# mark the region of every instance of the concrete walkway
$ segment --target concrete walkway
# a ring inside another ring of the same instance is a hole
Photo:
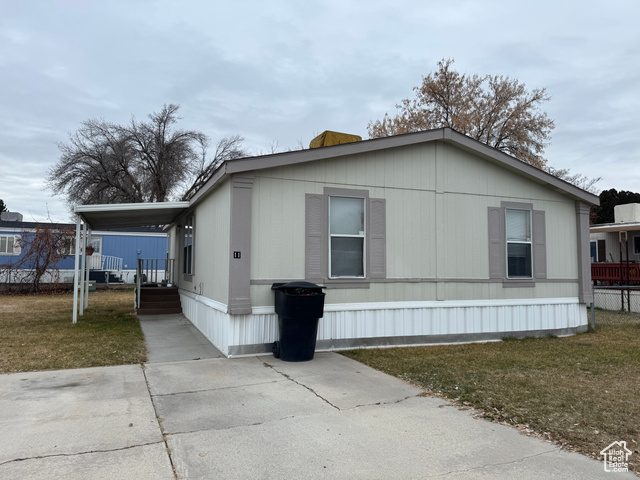
[[[138,315],[147,345],[148,353],[147,363],[155,363],[188,360],[198,360],[210,358],[224,358],[223,354],[211,344],[209,340],[188,320],[181,314],[168,314],[166,315]]]
[[[605,473],[602,463],[575,453],[561,451],[556,445],[521,435],[513,428],[477,419],[441,400],[422,396],[421,390],[335,353],[318,353],[312,362],[289,363],[267,356],[232,359],[219,358],[73,370],[0,375],[0,478],[165,479],[328,478],[528,478],[533,479],[636,478],[631,474]],[[173,328],[159,322],[143,328],[151,344],[152,328]],[[198,343],[187,357],[202,357]],[[174,331],[176,338],[190,335]],[[159,342],[151,351],[155,357]]]

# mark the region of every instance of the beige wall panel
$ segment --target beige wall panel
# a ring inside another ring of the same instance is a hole
[[[230,223],[229,218],[230,204],[229,206],[230,192],[228,181],[215,190],[198,205],[195,222],[195,263],[193,279],[191,287],[187,282],[183,288],[187,289],[193,293],[201,293],[208,298],[225,304],[228,302],[229,254]]]
[[[567,283],[545,282],[538,282],[535,288],[503,288],[501,283],[490,284],[490,299],[508,299],[531,298],[553,298],[578,297],[578,284],[571,282]]]
[[[545,211],[547,254],[547,276],[551,279],[578,279],[578,258],[576,250],[577,240],[576,211],[574,202],[564,202],[539,202],[534,204],[534,208]]]
[[[411,146],[390,150],[356,155],[347,159],[343,157],[316,162],[310,162],[296,165],[274,168],[256,172],[256,175],[265,178],[279,178],[285,180],[296,180],[310,182],[325,182],[339,187],[350,186],[435,190],[435,178],[434,145],[420,146]]]
[[[305,214],[305,193],[312,193],[318,186],[310,183],[263,176],[259,171],[254,180],[254,188],[252,198],[252,228],[251,279],[297,279],[304,278],[305,252],[304,236]]]
[[[386,189],[385,195],[386,201],[387,241],[387,278],[430,278],[436,276],[435,247],[436,241],[435,216],[435,194],[430,191]]]
[[[522,201],[526,199],[533,200],[550,200],[567,202],[567,198],[535,182],[526,179],[518,174],[450,145],[440,144],[438,152],[438,160],[442,160],[443,176],[443,191],[448,192],[456,192],[482,196],[487,195],[501,198],[506,201]]]
[[[500,199],[484,196],[471,196],[462,194],[444,193],[444,212],[439,224],[443,230],[443,242],[438,247],[437,255],[442,260],[443,270],[438,272],[438,278],[489,279],[488,228],[488,206],[500,206]]]
[[[578,283],[559,283],[553,282],[545,283],[539,282],[535,288],[504,288],[501,282],[495,283],[463,283],[445,282],[440,284],[446,301],[465,300],[481,300],[543,298],[567,298],[578,297]],[[390,302],[406,302],[435,301],[438,284],[434,282],[412,283],[372,283],[368,289],[325,289],[326,296],[325,304]],[[252,306],[274,306],[274,295],[270,285],[251,285]]]
[[[257,171],[253,191],[251,280],[291,280],[304,278],[304,257],[305,193],[322,194],[324,186],[368,190],[371,197],[385,198],[387,211],[387,278],[465,279],[484,280],[489,278],[488,251],[488,206],[499,207],[503,201],[532,203],[534,210],[545,210],[548,279],[576,279],[578,274],[578,263],[575,248],[577,238],[574,201],[511,172],[449,145],[436,143],[359,155],[348,160],[340,158]],[[577,286],[554,283],[537,282],[536,288],[503,288],[502,283],[389,283],[371,283],[370,289],[329,289],[327,301],[331,303],[353,303],[383,301],[406,301],[559,297],[577,295]],[[274,296],[267,285],[251,287],[252,306],[272,305]]]
[[[325,304],[356,303],[423,301],[436,301],[436,283],[374,283],[367,289],[325,289],[326,296]],[[274,295],[270,285],[251,285],[251,298],[253,307],[274,305]]]

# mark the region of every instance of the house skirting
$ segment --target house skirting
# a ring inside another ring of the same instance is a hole
[[[540,299],[440,301],[426,302],[390,302],[351,304],[325,304],[324,315],[319,322],[316,349],[321,350],[333,350],[357,348],[460,343],[494,341],[505,337],[564,336],[587,330],[588,319],[585,305],[579,303],[578,298],[548,298]],[[268,353],[272,352],[273,344],[278,338],[278,318],[272,307],[252,307],[252,314],[228,315],[226,305],[186,291],[180,291],[184,315],[227,357]]]

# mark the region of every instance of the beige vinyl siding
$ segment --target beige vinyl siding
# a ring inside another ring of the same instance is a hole
[[[432,191],[416,190],[386,189],[385,193],[387,209],[386,217],[387,227],[387,278],[432,278],[437,276],[437,264],[434,260],[434,250],[438,231],[434,227],[436,220],[436,194]],[[416,210],[421,214],[416,216]]]
[[[304,248],[305,194],[314,186],[303,182],[282,178],[262,177],[262,172],[255,172],[252,200],[251,259],[251,279],[295,279],[304,278],[305,252]],[[292,227],[300,224],[300,228]]]
[[[326,302],[331,303],[351,303],[356,302],[563,297],[577,295],[578,262],[575,201],[469,152],[442,142],[435,142],[356,155],[256,171],[253,194],[251,280],[260,281],[303,279],[305,274],[305,194],[322,194],[324,187],[367,189],[371,197],[386,199],[387,278],[381,283],[371,283],[368,289],[328,289]],[[534,210],[544,210],[546,222],[547,283],[538,281],[534,288],[504,288],[502,283],[481,283],[489,280],[488,207],[500,207],[501,202],[531,203]],[[252,306],[273,304],[273,295],[268,285],[251,286]]]
[[[206,297],[224,304],[228,302],[229,283],[229,263],[230,249],[229,245],[230,231],[229,213],[230,209],[230,183],[227,181],[204,199],[198,206],[196,211],[195,232],[195,262],[193,280],[192,284],[186,283],[188,289],[193,293],[201,293]]]
[[[465,283],[428,281],[430,282],[388,283],[372,283],[368,289],[326,289],[325,304],[388,302],[437,301],[439,295],[448,300],[485,300],[535,298],[565,298],[578,297],[578,283],[540,283],[534,288],[503,288],[502,283]],[[252,306],[266,306],[273,305],[274,294],[269,285],[251,285]]]

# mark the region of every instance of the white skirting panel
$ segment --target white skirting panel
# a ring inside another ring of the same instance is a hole
[[[451,343],[494,340],[506,336],[538,336],[550,333],[561,335],[571,334],[586,329],[587,321],[585,306],[578,303],[578,298],[556,298],[552,299],[539,299],[424,302],[393,302],[369,304],[343,304],[325,305],[324,315],[318,325],[317,349],[336,349],[366,346],[414,345],[437,343]],[[184,314],[219,349],[226,355],[231,356],[270,352],[272,343],[278,339],[278,318],[272,307],[255,307],[252,314],[242,315],[230,315],[226,313],[226,306],[186,291],[182,296]]]
[[[447,306],[437,304],[429,307],[364,310],[326,311],[319,325],[318,339],[335,339],[389,337],[452,335],[505,332],[545,331],[572,328],[587,323],[586,313],[577,300],[565,303],[518,305]]]
[[[207,298],[181,289],[180,294],[182,307],[184,316],[194,324],[209,340],[213,345],[225,355],[229,356],[229,345],[228,341],[229,321],[230,315],[226,313],[226,305],[214,301]]]

